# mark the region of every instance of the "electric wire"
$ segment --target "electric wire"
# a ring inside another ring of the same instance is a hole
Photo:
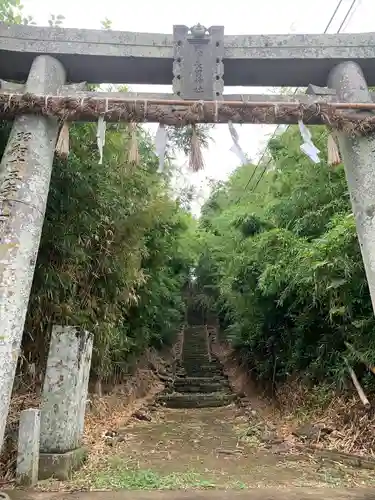
[[[268,143],[273,139],[274,139],[280,127],[281,126],[277,126],[270,138],[267,142],[267,145],[264,150],[244,188],[245,192],[253,179],[265,156],[268,150]],[[346,14],[337,31],[337,34],[339,34],[343,28],[350,15],[353,13],[353,9],[357,3],[358,0],[353,0],[346,13]],[[326,34],[335,18],[344,0],[339,0],[323,33]],[[267,169],[272,160],[272,157],[266,164],[263,169],[251,192],[255,191]],[[293,97],[298,92],[299,88],[298,86],[293,93]],[[238,204],[242,196],[240,196],[236,202]]]

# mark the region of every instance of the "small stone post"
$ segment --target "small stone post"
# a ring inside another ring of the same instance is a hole
[[[16,479],[19,486],[33,486],[37,483],[38,479],[39,453],[40,435],[40,410],[36,409],[29,409],[21,412],[20,418],[18,440],[17,470]]]
[[[2,447],[10,400],[20,347],[44,218],[56,142],[58,134],[58,121],[54,118],[27,115],[16,118],[1,161],[0,172],[0,356],[0,448]],[[25,88],[26,92],[38,94],[57,94],[65,81],[65,71],[60,62],[49,56],[39,56],[33,62]]]
[[[351,136],[341,133],[338,134],[340,149],[345,168],[352,206],[356,222],[357,232],[373,307],[375,312],[375,133],[368,136]],[[328,86],[336,90],[339,101],[346,102],[354,102],[371,103],[372,101],[363,73],[359,65],[353,62],[344,62],[335,67],[329,75]]]
[[[83,361],[80,372],[80,383],[81,391],[79,402],[79,407],[78,411],[79,421],[77,429],[77,439],[80,443],[84,432],[84,425],[88,394],[89,378],[90,374],[92,353],[93,343],[93,339],[90,334],[87,338],[87,345],[85,354],[85,358]]]
[[[84,425],[84,421],[93,343],[92,335],[88,332],[72,326],[54,326],[52,332],[42,398],[39,475],[39,479],[46,479],[53,476],[58,479],[65,480],[69,478],[72,471],[80,465],[85,456],[85,451],[81,446]]]

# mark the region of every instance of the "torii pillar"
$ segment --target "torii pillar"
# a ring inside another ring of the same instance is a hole
[[[2,446],[12,390],[23,332],[29,298],[40,241],[48,196],[54,153],[59,128],[58,119],[30,115],[16,117],[10,136],[1,161],[0,170],[0,450]],[[34,59],[25,87],[25,92],[37,94],[57,95],[65,81],[65,70],[59,61],[49,56],[42,55]]]
[[[355,217],[357,232],[373,307],[375,313],[375,133],[364,136],[349,136],[343,132],[338,134],[341,155],[344,163],[353,211]],[[335,89],[339,102],[373,103],[361,67],[355,62],[344,62],[335,67],[329,74],[328,86]]]

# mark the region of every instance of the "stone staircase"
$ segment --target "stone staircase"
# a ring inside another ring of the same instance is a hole
[[[235,399],[235,395],[231,393],[228,382],[223,373],[221,365],[217,359],[211,357],[208,352],[206,328],[201,325],[189,326],[185,331],[182,359],[176,369],[176,376],[173,383],[159,396],[158,401],[165,406],[171,408],[200,408],[225,406],[231,403]]]

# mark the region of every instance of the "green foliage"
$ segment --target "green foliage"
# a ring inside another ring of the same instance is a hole
[[[65,18],[64,16],[60,14],[58,15],[51,14],[49,19],[48,22],[49,26],[52,27],[62,27],[63,21],[64,23]]]
[[[112,28],[112,21],[110,19],[106,18],[102,21],[101,22],[101,29],[107,30],[111,30]]]
[[[23,6],[20,0],[0,0],[0,21],[5,22],[11,24],[34,24],[33,20],[31,16],[25,16],[23,13]]]
[[[185,155],[189,155],[191,147],[191,143],[193,131],[193,127],[190,125],[183,127],[167,127],[168,140],[168,144],[169,148],[172,152],[178,151],[182,151]],[[195,129],[200,143],[203,148],[207,148],[209,144],[212,139],[210,135],[210,131],[214,125],[206,124],[202,124],[200,125],[196,125]]]
[[[272,141],[269,148],[272,158],[270,167],[262,177],[255,191],[254,187],[263,168],[259,168],[248,188],[244,189],[255,166],[239,167],[227,182],[217,186],[202,211],[200,234],[203,250],[197,270],[199,291],[205,296],[205,306],[216,309],[226,333],[242,360],[259,380],[268,382],[285,380],[288,376],[297,375],[312,381],[332,381],[342,386],[347,378],[343,353],[359,368],[365,370],[363,359],[372,364],[375,360],[375,344],[372,333],[374,326],[373,314],[349,199],[343,167],[329,167],[324,159],[319,165],[313,164],[299,149],[301,141],[296,127],[290,127],[284,134]],[[326,132],[323,127],[314,127],[313,132],[314,141],[326,159]],[[346,342],[354,347],[349,351]],[[200,294],[199,303],[204,302]]]
[[[131,490],[172,490],[192,488],[197,488],[201,489],[214,487],[215,483],[207,479],[199,473],[192,471],[161,474],[152,470],[138,469],[130,470],[128,464],[121,459],[115,457],[108,465],[106,470],[98,474],[97,472],[93,475],[91,483],[93,487],[101,489],[106,488],[111,488]]]
[[[129,137],[126,125],[108,125],[103,165],[99,165],[95,124],[77,124],[70,127],[70,154],[67,162],[55,158],[45,219],[29,305],[23,341],[23,351],[29,362],[34,362],[41,368],[46,357],[52,324],[77,325],[95,333],[93,367],[98,377],[107,377],[126,370],[128,361],[150,346],[160,347],[171,343],[184,316],[182,290],[187,280],[195,249],[192,243],[194,232],[194,221],[175,199],[169,185],[170,171],[163,176],[157,172],[158,164],[149,136],[139,126],[138,135],[141,164],[135,168],[127,163]],[[23,8],[19,0],[0,0],[0,20],[18,24],[32,22],[31,18],[22,17]],[[12,124],[0,121],[0,150],[4,151]],[[64,19],[63,15],[50,15],[49,26],[60,27]],[[111,21],[106,18],[102,23],[102,29],[111,29]],[[97,86],[89,86],[93,92]]]

